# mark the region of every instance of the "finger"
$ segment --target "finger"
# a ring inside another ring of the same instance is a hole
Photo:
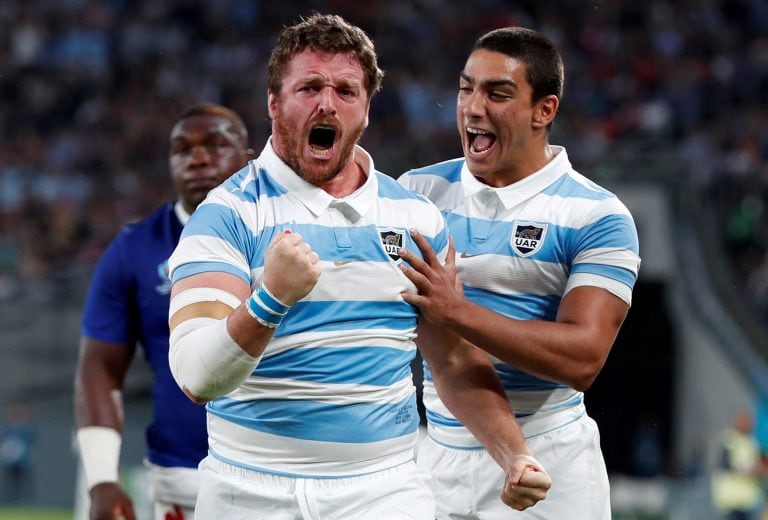
[[[433,267],[440,264],[440,263],[434,250],[424,236],[415,229],[411,229],[410,231],[412,238],[421,251],[423,257],[427,264]]]
[[[505,489],[518,483],[526,467],[525,465],[514,464],[510,470],[505,483]]]
[[[455,246],[453,239],[449,235],[448,242],[448,249],[446,257],[444,266],[448,271],[451,276],[455,276],[456,271],[455,260],[455,255],[456,251]]]
[[[424,293],[428,291],[431,286],[428,278],[424,273],[419,271],[418,267],[414,265],[410,268],[402,262],[399,266],[404,275],[415,285],[419,293]],[[423,262],[419,265],[425,269],[430,269]]]
[[[289,230],[285,230],[284,232],[278,233],[274,236],[271,242],[269,247],[273,247],[279,242],[287,239],[289,244],[293,244],[297,243],[301,240],[301,236],[297,233],[293,233]]]
[[[527,467],[520,477],[517,486],[529,488],[533,488],[543,490],[545,493],[551,486],[552,482],[550,476],[545,472],[531,467]]]
[[[404,248],[399,248],[398,253],[399,257],[404,260],[410,264],[412,268],[419,272],[426,272],[429,268],[428,266],[419,256]],[[404,264],[400,264],[402,268]],[[405,269],[402,270],[405,272]]]

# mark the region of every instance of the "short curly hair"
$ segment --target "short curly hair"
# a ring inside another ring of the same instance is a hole
[[[350,53],[359,61],[365,76],[365,88],[370,98],[380,89],[384,73],[378,66],[374,44],[362,29],[349,23],[340,16],[316,13],[289,27],[283,29],[269,59],[267,75],[268,89],[273,94],[278,95],[281,89],[283,76],[288,63],[298,54],[308,48],[318,52],[335,54],[340,53]]]

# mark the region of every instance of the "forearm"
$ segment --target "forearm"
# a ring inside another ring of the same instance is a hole
[[[591,382],[604,362],[587,343],[589,339],[582,329],[573,324],[533,320],[520,320],[506,317],[465,299],[451,322],[447,324],[458,334],[504,362],[533,375],[573,387],[583,386],[587,380]]]
[[[104,342],[83,336],[74,381],[74,411],[76,427],[99,426],[110,428],[121,433],[124,419],[122,392],[123,382],[133,357],[134,349],[128,345]]]
[[[521,454],[530,454],[528,448],[493,367],[490,363],[471,361],[444,368],[438,372],[432,371],[436,389],[441,399],[455,417],[470,430],[499,465],[506,470],[515,456]]]
[[[264,349],[272,335],[271,331],[261,331],[257,334],[247,334],[242,327],[234,327],[234,334],[229,331],[229,321],[237,321],[234,312],[232,317],[219,320],[211,318],[193,318],[178,325],[171,334],[170,341],[169,362],[172,374],[177,383],[193,401],[200,403],[228,394],[242,384],[257,366]],[[247,345],[248,351],[236,341],[233,336],[238,337]]]
[[[229,290],[196,287],[186,288],[181,285],[175,288],[169,311],[171,327],[169,359],[171,371],[177,383],[193,401],[200,403],[228,394],[242,384],[254,370],[288,307],[276,300],[260,286],[243,304],[239,298],[248,287],[244,284]]]

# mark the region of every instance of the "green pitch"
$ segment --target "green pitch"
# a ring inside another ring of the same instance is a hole
[[[0,520],[72,520],[73,514],[72,510],[62,509],[35,508],[33,507],[20,507],[16,508],[8,507],[0,507]]]

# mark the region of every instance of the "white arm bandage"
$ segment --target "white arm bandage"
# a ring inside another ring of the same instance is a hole
[[[251,356],[240,347],[232,338],[227,329],[227,318],[219,320],[214,318],[199,317],[189,319],[176,326],[170,336],[169,362],[171,371],[178,385],[200,400],[206,401],[228,394],[239,386],[254,370],[260,359]],[[234,309],[241,303],[235,296],[225,292],[207,289],[191,289],[181,292],[172,299],[170,312],[171,316],[179,309],[192,303],[203,301],[221,301]]]
[[[78,428],[76,433],[81,460],[85,475],[86,487],[88,491],[98,484],[110,482],[114,483],[118,482],[118,475],[119,457],[121,446],[121,434],[113,428],[97,426]]]

